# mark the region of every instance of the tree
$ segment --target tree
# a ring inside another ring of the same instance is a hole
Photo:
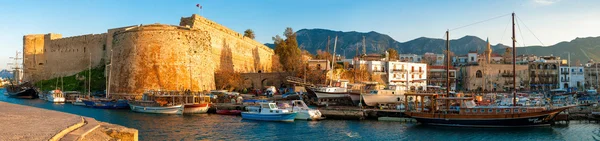
[[[215,84],[217,89],[224,90],[228,90],[241,89],[241,87],[243,83],[241,76],[242,75],[238,72],[234,72],[233,70],[220,70],[215,72]]]
[[[302,64],[301,60],[301,51],[298,47],[298,44],[296,38],[296,34],[291,27],[287,27],[284,33],[285,39],[282,38],[278,35],[272,38],[274,42],[275,46],[275,51],[274,49],[275,54],[279,56],[279,60],[282,66],[284,71],[291,72],[300,70]]]
[[[252,39],[255,39],[255,35],[253,31],[254,30],[248,29],[244,31],[244,36]]]
[[[503,56],[505,65],[506,64],[511,64],[512,62],[513,57],[512,50],[511,48],[507,48],[506,47],[505,52]]]
[[[388,51],[390,61],[391,60],[397,60],[399,59],[398,54],[398,53],[395,49],[391,48],[390,48],[386,51]]]

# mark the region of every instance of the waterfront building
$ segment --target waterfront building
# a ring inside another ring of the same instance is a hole
[[[463,67],[464,72],[464,76],[462,80],[463,87],[467,90],[493,91],[507,91],[513,89],[513,77],[512,64],[489,64],[484,63],[477,65],[472,65]],[[516,81],[517,89],[522,89],[527,88],[526,84],[528,83],[530,79],[528,73],[527,65],[516,65]]]
[[[561,65],[559,69],[560,78],[559,87],[561,89],[567,90],[567,89],[572,90],[576,90],[580,91],[583,90],[585,81],[584,68],[581,66],[573,66],[569,67],[568,65]]]
[[[600,73],[600,69],[599,63],[595,63],[591,62],[593,63],[589,63],[584,67],[585,83],[584,85],[586,89],[590,89],[595,88],[593,89],[598,89],[599,79],[598,74]]]
[[[438,86],[441,88],[447,88],[446,83],[447,79],[446,66],[429,66],[427,70],[427,83],[428,87],[431,86]],[[456,91],[456,68],[452,67],[450,67],[449,72],[450,72],[449,77],[450,75],[450,90],[452,91]]]
[[[530,89],[534,91],[548,91],[553,89],[557,89],[559,84],[559,77],[558,79],[559,71],[559,67],[562,62],[559,57],[553,56],[542,56],[536,61],[528,63],[529,67],[530,85]]]
[[[399,60],[399,61],[403,62],[407,62],[420,63],[422,59],[423,56],[422,55],[412,54],[398,54]]]
[[[399,62],[401,61],[389,61],[386,63],[387,69],[386,68],[387,76],[387,81],[388,85],[393,85],[398,86],[399,90],[417,90],[422,91],[427,90],[427,64],[423,63]]]
[[[329,60],[309,60],[308,63],[308,68],[311,70],[330,70],[331,67],[330,62]]]

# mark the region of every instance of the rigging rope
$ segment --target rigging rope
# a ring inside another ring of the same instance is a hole
[[[473,23],[463,26],[451,29],[449,30],[451,31],[459,29],[470,26],[485,22],[499,18],[513,14],[511,13],[510,13],[508,14],[503,15],[488,19],[480,21]]]
[[[517,24],[516,22],[519,32],[520,36],[522,37],[522,41],[521,41],[523,46],[521,47],[525,47],[524,38],[523,33],[522,35],[522,30],[520,28],[520,23],[519,25],[520,20],[518,20]]]
[[[510,23],[507,22],[507,25],[506,25],[503,33],[501,39],[499,43],[502,43],[503,41],[503,39],[505,35],[507,29],[510,24]]]
[[[528,27],[519,17],[520,16],[516,16],[519,22],[523,23],[525,27],[538,41],[539,42],[543,45],[541,46],[546,46],[541,41]]]

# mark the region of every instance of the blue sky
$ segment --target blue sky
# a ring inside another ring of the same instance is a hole
[[[540,39],[541,43],[521,24],[522,36],[517,35],[519,42],[518,46],[527,45],[550,45],[563,41],[569,41],[577,37],[600,36],[600,1],[596,0],[472,0],[458,1],[424,0],[297,0],[261,0],[257,1],[237,0],[162,1],[156,0],[147,1],[135,0],[82,0],[78,1],[66,0],[44,1],[29,0],[25,1],[0,1],[0,68],[7,68],[8,56],[14,56],[15,50],[22,50],[22,36],[26,34],[59,33],[64,37],[95,33],[104,33],[107,29],[132,25],[158,23],[178,25],[181,17],[188,17],[192,14],[197,13],[239,32],[249,29],[254,29],[258,41],[263,43],[272,42],[271,37],[282,33],[287,26],[298,30],[304,28],[322,28],[342,31],[377,32],[390,35],[394,39],[403,42],[420,37],[442,38],[446,29],[452,29],[490,18],[515,12],[525,25]],[[451,31],[450,38],[454,39],[469,35],[474,35],[484,39],[488,36],[493,45],[499,43],[510,44],[510,21],[510,15],[491,21]],[[194,6],[199,3],[204,7],[201,12]]]

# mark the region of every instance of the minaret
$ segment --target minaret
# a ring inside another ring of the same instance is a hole
[[[485,52],[486,58],[487,63],[489,64],[491,61],[491,55],[492,51],[491,46],[489,42],[489,38],[486,38],[487,46],[487,48]]]

